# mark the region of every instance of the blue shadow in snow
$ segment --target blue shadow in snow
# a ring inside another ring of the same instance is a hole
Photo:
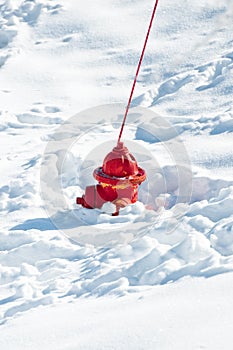
[[[17,298],[14,294],[13,296],[8,297],[0,300],[0,305],[3,305],[7,303],[15,301]]]
[[[55,226],[49,218],[35,218],[37,219],[33,219],[27,220],[23,223],[15,226],[10,229],[10,231],[15,230],[21,230],[28,231],[26,230],[36,229],[41,231],[52,230],[57,230],[56,226]]]
[[[50,218],[38,218],[27,220],[26,221],[11,228],[10,231],[17,230],[21,230],[25,231],[33,229],[36,229],[42,231],[65,229],[74,228],[78,226],[86,226],[87,224],[74,215],[74,211],[70,210],[69,211],[59,212],[55,215]]]

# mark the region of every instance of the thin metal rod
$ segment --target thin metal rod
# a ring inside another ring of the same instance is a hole
[[[156,0],[155,3],[151,18],[147,33],[144,44],[143,48],[139,61],[137,68],[136,74],[135,76],[131,90],[130,96],[128,102],[125,112],[121,127],[118,139],[118,145],[120,141],[122,134],[127,116],[130,106],[132,100],[133,94],[137,80],[139,72],[141,66],[145,51],[147,43],[151,29],[154,18],[159,0]]]

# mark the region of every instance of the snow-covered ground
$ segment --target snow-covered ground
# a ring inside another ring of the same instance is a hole
[[[0,0],[0,159],[1,163],[0,190],[0,350],[41,349],[115,349],[208,349],[231,349],[233,265],[233,111],[232,107],[233,87],[233,21],[233,6],[230,0],[177,1],[165,0],[160,2],[135,92],[129,123],[123,135],[128,146],[148,175],[148,181],[140,187],[139,202],[124,209],[119,217],[112,217],[107,214],[75,207],[75,197],[82,194],[87,183],[93,183],[91,172],[96,165],[100,165],[105,154],[110,151],[118,135],[119,117],[123,113],[129,94],[154,1],[100,0],[83,2],[72,0]]]

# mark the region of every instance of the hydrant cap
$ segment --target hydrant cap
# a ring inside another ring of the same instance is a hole
[[[103,162],[103,164],[102,171],[107,175],[114,177],[125,178],[123,177],[133,176],[138,174],[138,166],[136,161],[134,157],[124,145],[123,142],[119,142],[116,147],[114,147],[112,151],[108,153]]]

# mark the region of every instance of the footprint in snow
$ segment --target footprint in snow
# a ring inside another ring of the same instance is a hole
[[[36,156],[31,159],[26,163],[21,166],[26,170],[28,170],[30,168],[35,166],[38,162],[38,161],[41,157],[42,156],[38,155]]]
[[[16,116],[18,120],[18,122],[25,124],[36,124],[45,125],[58,124],[62,123],[62,119],[57,117],[55,118],[49,117],[42,115],[35,114],[29,113],[24,113]]]
[[[216,86],[224,80],[224,75],[226,74],[226,70],[229,65],[230,65],[232,61],[231,58],[223,58],[215,62],[211,62],[203,66],[197,67],[196,69],[202,81],[202,84],[195,89],[198,91],[202,91]]]
[[[61,111],[60,108],[59,108],[55,106],[45,106],[45,111],[48,113],[57,113]]]

